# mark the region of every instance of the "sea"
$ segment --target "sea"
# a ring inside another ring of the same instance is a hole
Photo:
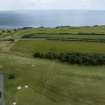
[[[88,26],[101,25],[105,25],[105,11],[103,10],[93,10],[95,11],[91,10],[23,10],[21,11],[0,11],[0,28],[13,28],[30,27],[49,27],[66,26]]]

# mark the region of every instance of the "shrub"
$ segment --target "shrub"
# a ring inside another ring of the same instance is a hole
[[[16,78],[15,74],[9,74],[8,77],[8,79],[15,79]]]
[[[35,57],[41,58],[52,59],[56,59],[62,62],[66,62],[70,64],[74,64],[85,65],[104,65],[105,63],[105,55],[97,54],[87,54],[73,53],[58,53],[60,54],[53,52],[41,53],[37,52],[32,56]]]

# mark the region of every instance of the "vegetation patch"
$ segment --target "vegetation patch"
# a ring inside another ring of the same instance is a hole
[[[99,54],[105,54],[105,43],[85,42],[80,42],[76,41],[78,42],[61,41],[44,40],[43,40],[19,40],[21,41],[17,41],[11,49],[12,53],[15,52],[17,53],[21,53],[25,56],[30,56],[32,57],[35,52],[47,53],[49,52],[64,53],[70,53],[68,52],[76,53],[76,52],[80,53]]]
[[[105,65],[105,55],[97,54],[87,54],[73,53],[58,53],[60,54],[52,52],[44,53],[36,52],[38,53],[36,53],[32,56],[40,58],[44,58],[48,59],[53,60],[53,59],[58,60],[62,62],[66,62],[70,64],[74,64],[85,65]]]
[[[16,75],[12,73],[13,74],[9,74],[8,77],[8,79],[12,80],[16,78]]]
[[[0,71],[4,73],[5,77],[5,93],[6,105],[10,105],[14,104],[21,105],[74,105],[105,105],[105,43],[99,43],[104,42],[105,38],[105,26],[83,27],[72,27],[66,26],[68,27],[45,28],[45,27],[36,28],[32,28],[26,27],[21,29],[1,30],[0,31]],[[40,40],[40,38],[45,38],[49,40]],[[43,58],[45,59],[38,59]]]

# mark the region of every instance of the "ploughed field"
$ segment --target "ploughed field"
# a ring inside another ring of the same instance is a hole
[[[73,64],[75,65],[58,62],[57,60],[40,59],[33,57],[33,54],[37,52],[44,53],[50,52],[61,53],[68,53],[91,54],[100,54],[105,55],[105,45],[104,41],[105,37],[105,26],[96,26],[94,27],[68,27],[46,28],[28,28],[9,30],[1,30],[0,33],[0,68],[0,72],[3,72],[5,77],[5,97],[7,105],[12,105],[15,101],[19,105],[105,105],[105,65],[98,65],[93,66],[87,65],[88,66]],[[27,84],[28,88],[23,87]],[[20,85],[21,89],[17,89]]]

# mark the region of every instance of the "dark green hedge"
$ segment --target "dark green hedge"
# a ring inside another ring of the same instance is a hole
[[[74,53],[58,53],[60,54],[52,52],[44,53],[37,52],[35,53],[34,53],[33,57],[40,58],[51,59],[52,60],[53,59],[58,60],[62,62],[65,62],[71,64],[87,65],[105,65],[105,55],[99,54],[88,54]]]

